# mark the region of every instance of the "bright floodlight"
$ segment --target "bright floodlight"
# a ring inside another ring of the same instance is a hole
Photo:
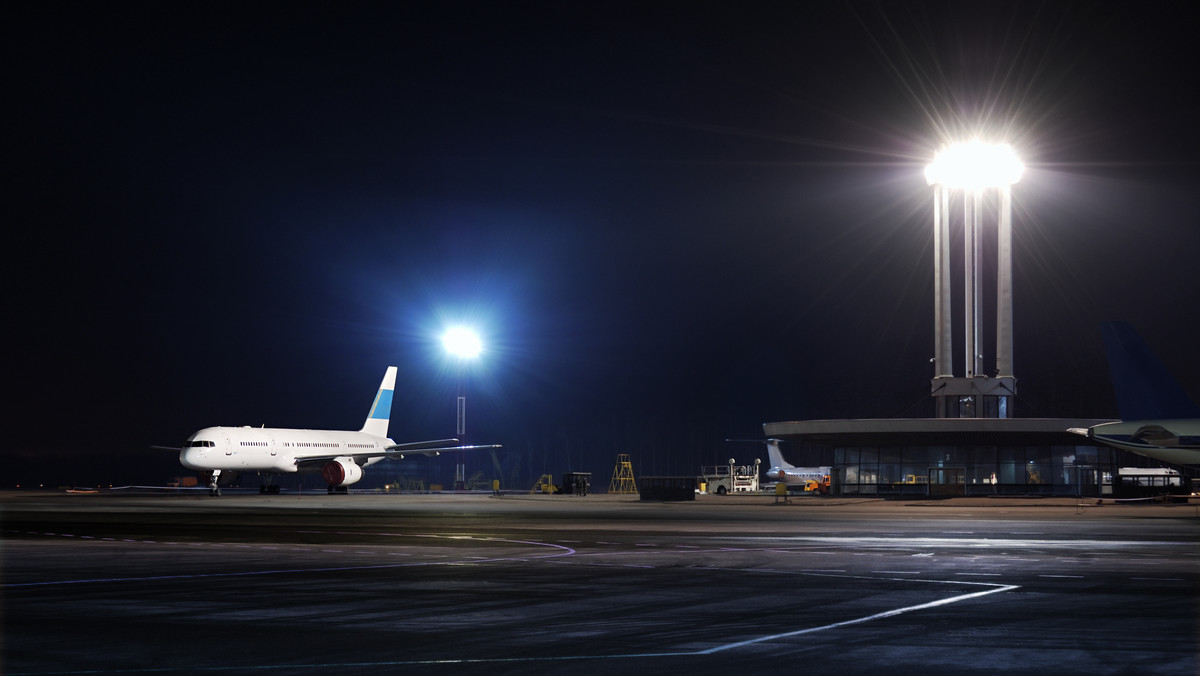
[[[977,140],[945,148],[935,156],[934,162],[926,167],[925,174],[929,185],[939,184],[952,188],[980,189],[1010,185],[1019,181],[1024,169],[1011,146],[1004,144],[987,144]]]
[[[457,327],[447,330],[442,339],[444,347],[450,354],[464,358],[471,358],[476,356],[482,351],[482,345],[478,336],[472,330],[462,327]]]

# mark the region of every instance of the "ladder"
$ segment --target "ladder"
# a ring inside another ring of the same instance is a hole
[[[629,454],[618,454],[617,461],[608,490],[609,494],[637,494],[638,492],[633,472]]]
[[[557,488],[553,483],[553,477],[549,474],[543,474],[535,483],[531,489],[530,494],[540,493],[547,494],[554,494],[557,492]]]

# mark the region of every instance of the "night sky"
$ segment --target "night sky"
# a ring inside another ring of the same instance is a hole
[[[933,345],[932,194],[921,172],[941,144],[973,136],[1012,143],[1028,168],[1014,191],[1015,361],[1019,417],[1117,417],[1098,327],[1103,320],[1131,321],[1197,401],[1200,397],[1198,290],[1200,138],[1195,119],[1200,67],[1190,3],[582,3],[43,3],[8,13],[4,28],[7,352],[3,486],[161,483],[186,471],[152,444],[177,445],[199,427],[225,425],[358,429],[387,364],[400,367],[390,435],[398,441],[452,436],[456,388],[468,393],[468,441],[504,444],[521,477],[583,469],[606,485],[618,453],[630,453],[637,473],[688,473],[733,455],[748,461],[760,450],[729,447],[726,437],[761,437],[763,422],[796,419],[929,416]],[[453,322],[476,325],[487,346],[480,360],[460,368],[443,354],[438,337]]]

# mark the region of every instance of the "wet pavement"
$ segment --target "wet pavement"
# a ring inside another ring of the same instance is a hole
[[[621,674],[637,669],[676,673],[790,673],[818,668],[851,673],[917,673],[1196,674],[1200,618],[1200,505],[1106,504],[1065,499],[967,499],[919,501],[795,498],[785,505],[763,496],[701,496],[693,503],[647,503],[630,496],[442,495],[259,496],[0,494],[4,674],[96,673],[536,673]]]

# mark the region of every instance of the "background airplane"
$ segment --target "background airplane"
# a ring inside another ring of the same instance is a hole
[[[765,443],[767,447],[770,466],[764,473],[763,478],[780,482],[790,486],[802,486],[807,490],[814,490],[826,494],[830,488],[831,466],[811,467],[798,467],[790,464],[784,460],[779,447],[783,440],[771,438],[766,440],[748,439],[725,439],[729,442]]]
[[[816,482],[816,487],[811,489],[823,493],[827,493],[830,485],[831,466],[813,467],[798,467],[790,464],[784,460],[779,446],[782,440],[769,438],[766,442],[768,450],[768,458],[771,466],[765,473],[764,477],[791,485],[804,485],[808,490],[810,482]]]
[[[226,482],[239,473],[253,471],[265,477],[259,492],[279,493],[279,486],[268,482],[271,475],[301,472],[319,472],[328,485],[329,493],[342,492],[363,477],[365,468],[387,458],[402,458],[408,454],[436,455],[443,451],[494,448],[499,445],[458,445],[457,438],[395,444],[387,435],[397,367],[388,366],[364,424],[359,431],[345,431],[250,427],[210,427],[199,430],[189,437],[182,448],[154,447],[179,452],[181,464],[189,469],[210,472],[209,494],[219,496],[222,477]]]
[[[1110,446],[1134,452],[1155,459],[1175,464],[1200,465],[1200,408],[1190,398],[1132,326],[1124,322],[1109,322],[1102,325],[1102,332],[1112,380],[1122,420],[1088,427],[1069,430]]]

